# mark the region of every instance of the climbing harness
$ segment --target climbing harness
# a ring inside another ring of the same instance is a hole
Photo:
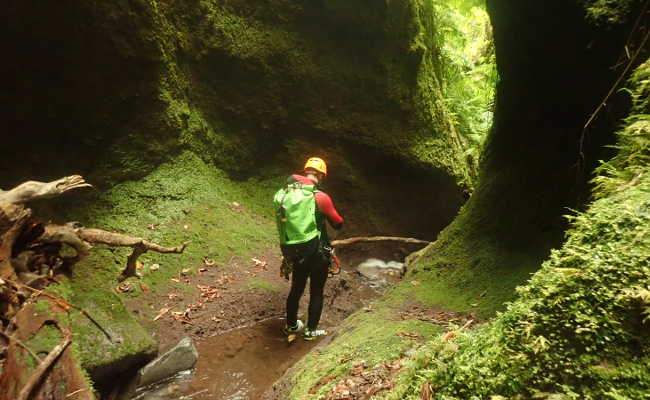
[[[325,254],[329,261],[328,274],[329,278],[340,274],[341,270],[341,264],[339,258],[336,256],[334,248],[328,245],[323,246],[323,250]]]

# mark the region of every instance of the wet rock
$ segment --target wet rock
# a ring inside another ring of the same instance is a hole
[[[388,286],[391,283],[395,283],[399,278],[404,267],[404,264],[394,261],[387,262],[374,258],[370,258],[356,267],[357,272],[368,281],[368,285],[373,288],[380,288]]]
[[[394,261],[385,262],[381,260],[373,258],[370,258],[362,263],[357,267],[357,271],[363,276],[369,279],[374,280],[379,279],[381,275],[387,270],[401,271],[404,267],[405,264]]]
[[[152,361],[144,367],[138,373],[137,386],[142,387],[160,381],[173,375],[181,371],[191,369],[195,364],[198,359],[198,353],[191,339],[187,337],[180,340],[177,345]]]

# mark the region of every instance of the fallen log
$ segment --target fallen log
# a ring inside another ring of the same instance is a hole
[[[43,375],[47,370],[59,357],[71,342],[71,335],[68,331],[64,337],[63,341],[54,348],[39,365],[20,391],[17,400],[27,400],[35,386],[41,379]]]
[[[373,237],[354,237],[346,239],[336,240],[332,241],[331,244],[333,247],[342,246],[348,245],[361,242],[368,242],[391,241],[404,243],[421,244],[429,244],[432,242],[417,239],[413,238],[395,237],[385,236],[377,236]]]

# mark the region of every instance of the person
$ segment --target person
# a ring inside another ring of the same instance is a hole
[[[326,330],[318,328],[323,306],[323,294],[330,264],[331,249],[325,224],[326,219],[334,229],[341,229],[344,220],[336,209],[330,196],[317,187],[327,177],[327,165],[320,157],[310,157],[303,167],[304,174],[293,174],[287,180],[287,185],[275,194],[274,201],[277,212],[276,220],[280,239],[280,246],[284,258],[283,264],[291,269],[291,288],[286,301],[286,325],[284,330],[286,334],[297,334],[302,331],[304,339],[311,340],[328,334]],[[310,292],[307,327],[298,318],[299,301],[303,294],[308,278],[310,282]]]

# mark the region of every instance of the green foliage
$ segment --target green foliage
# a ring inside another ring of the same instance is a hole
[[[632,98],[634,112],[625,120],[625,125],[618,133],[619,139],[616,147],[618,151],[615,157],[601,165],[598,169],[599,174],[594,180],[597,186],[595,193],[596,197],[605,197],[618,190],[623,189],[630,183],[632,183],[648,170],[646,166],[650,164],[650,61],[646,61],[643,65],[638,68],[631,78],[631,83],[636,86],[636,91],[628,91]]]
[[[585,8],[590,19],[599,24],[619,24],[625,22],[633,6],[641,2],[638,0],[581,0]]]
[[[465,154],[476,169],[484,141],[491,126],[493,110],[493,102],[497,77],[495,53],[490,21],[483,1],[471,1],[455,0],[453,1],[434,1],[436,13],[439,24],[444,82],[445,86],[444,91],[446,100],[452,113],[454,123],[464,139],[466,148]]]
[[[650,388],[650,336],[649,331],[650,291],[650,176],[643,175],[635,184],[616,191],[607,191],[583,213],[571,218],[572,228],[568,231],[566,244],[551,255],[527,285],[518,289],[519,298],[491,323],[476,331],[463,334],[456,341],[457,348],[452,351],[445,350],[443,339],[434,340],[417,353],[391,398],[418,398],[422,382],[430,382],[438,399],[520,398],[561,399],[645,399]],[[620,133],[619,153],[626,162],[613,162],[620,167],[647,170],[650,165],[648,158],[622,156],[634,153],[637,145],[626,136],[628,125]],[[642,66],[635,76],[634,98],[643,99],[646,88],[646,66]],[[632,115],[627,122],[636,121],[639,116]]]

